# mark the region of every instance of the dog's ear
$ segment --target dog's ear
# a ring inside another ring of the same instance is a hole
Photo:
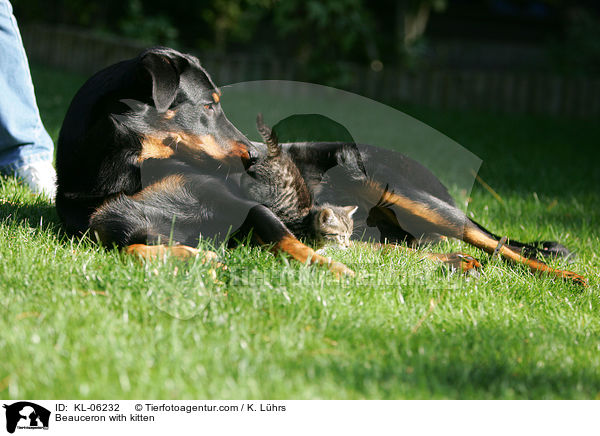
[[[180,80],[180,75],[173,62],[166,55],[150,52],[143,56],[141,61],[143,66],[149,73],[152,79],[152,97],[156,108],[159,113],[165,112],[169,108],[176,96]]]

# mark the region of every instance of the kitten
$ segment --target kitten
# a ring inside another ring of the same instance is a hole
[[[312,241],[317,248],[321,248],[325,245],[336,245],[341,248],[345,249],[350,246],[350,238],[353,232],[353,227],[354,223],[352,217],[358,208],[358,206],[335,206],[328,204],[324,204],[319,206],[314,206],[309,213],[308,217],[310,224],[306,226],[309,233],[308,239]]]
[[[248,170],[243,184],[250,198],[265,205],[278,216],[294,235],[307,240],[316,246],[321,247],[326,244],[335,244],[342,248],[347,248],[353,231],[353,225],[352,214],[357,210],[358,206],[351,206],[343,207],[326,204],[318,206],[314,204],[312,195],[297,166],[288,155],[283,152],[275,133],[263,123],[262,114],[257,115],[257,129],[267,146],[267,156],[260,158]]]
[[[259,158],[246,172],[251,177],[245,177],[243,184],[250,198],[265,205],[281,219],[288,226],[301,226],[305,218],[309,213],[313,205],[312,196],[298,168],[288,155],[283,152],[275,134],[270,128],[264,125],[261,113],[257,117],[257,128],[267,146],[267,155]]]

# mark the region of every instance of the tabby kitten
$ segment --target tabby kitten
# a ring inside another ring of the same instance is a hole
[[[305,227],[309,234],[307,237],[318,249],[326,245],[335,245],[344,249],[348,248],[350,244],[350,238],[353,232],[353,227],[354,223],[352,217],[358,208],[357,206],[335,206],[328,204],[324,204],[312,208],[308,216],[310,224]]]
[[[257,115],[257,129],[267,146],[267,155],[253,164],[247,171],[249,177],[245,177],[243,184],[250,198],[265,205],[278,216],[287,227],[298,237],[306,239],[317,247],[321,247],[326,244],[335,244],[342,248],[347,248],[353,231],[353,222],[352,217],[358,206],[351,206],[343,207],[326,204],[318,206],[314,204],[312,195],[296,165],[289,156],[282,152],[282,148],[277,139],[275,132],[264,124],[261,113]]]

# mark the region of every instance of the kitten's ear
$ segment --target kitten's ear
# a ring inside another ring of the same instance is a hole
[[[358,206],[354,206],[356,205],[352,206],[347,206],[343,208],[348,217],[352,217],[353,214],[358,210]]]
[[[333,210],[327,207],[325,207],[320,211],[319,216],[319,222],[322,224],[331,224],[335,222],[335,218]]]

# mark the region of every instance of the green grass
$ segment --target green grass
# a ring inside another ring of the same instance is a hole
[[[9,177],[0,180],[0,398],[317,398],[334,399],[367,398],[597,398],[600,390],[599,239],[600,217],[598,123],[581,121],[405,108],[409,112],[453,138],[485,160],[480,176],[498,192],[504,204],[476,184],[468,212],[484,226],[522,240],[557,239],[579,253],[576,262],[567,266],[591,279],[585,290],[490,258],[478,250],[455,241],[437,249],[466,251],[485,262],[481,277],[469,280],[450,274],[418,256],[359,247],[331,254],[357,270],[356,278],[339,282],[321,269],[300,266],[259,249],[246,247],[220,252],[229,269],[218,273],[219,282],[212,281],[207,267],[197,262],[183,263],[172,260],[141,265],[115,251],[106,251],[88,242],[68,239],[61,232],[55,209]],[[41,68],[33,70],[41,113],[52,136],[56,139],[67,104],[84,78]]]

